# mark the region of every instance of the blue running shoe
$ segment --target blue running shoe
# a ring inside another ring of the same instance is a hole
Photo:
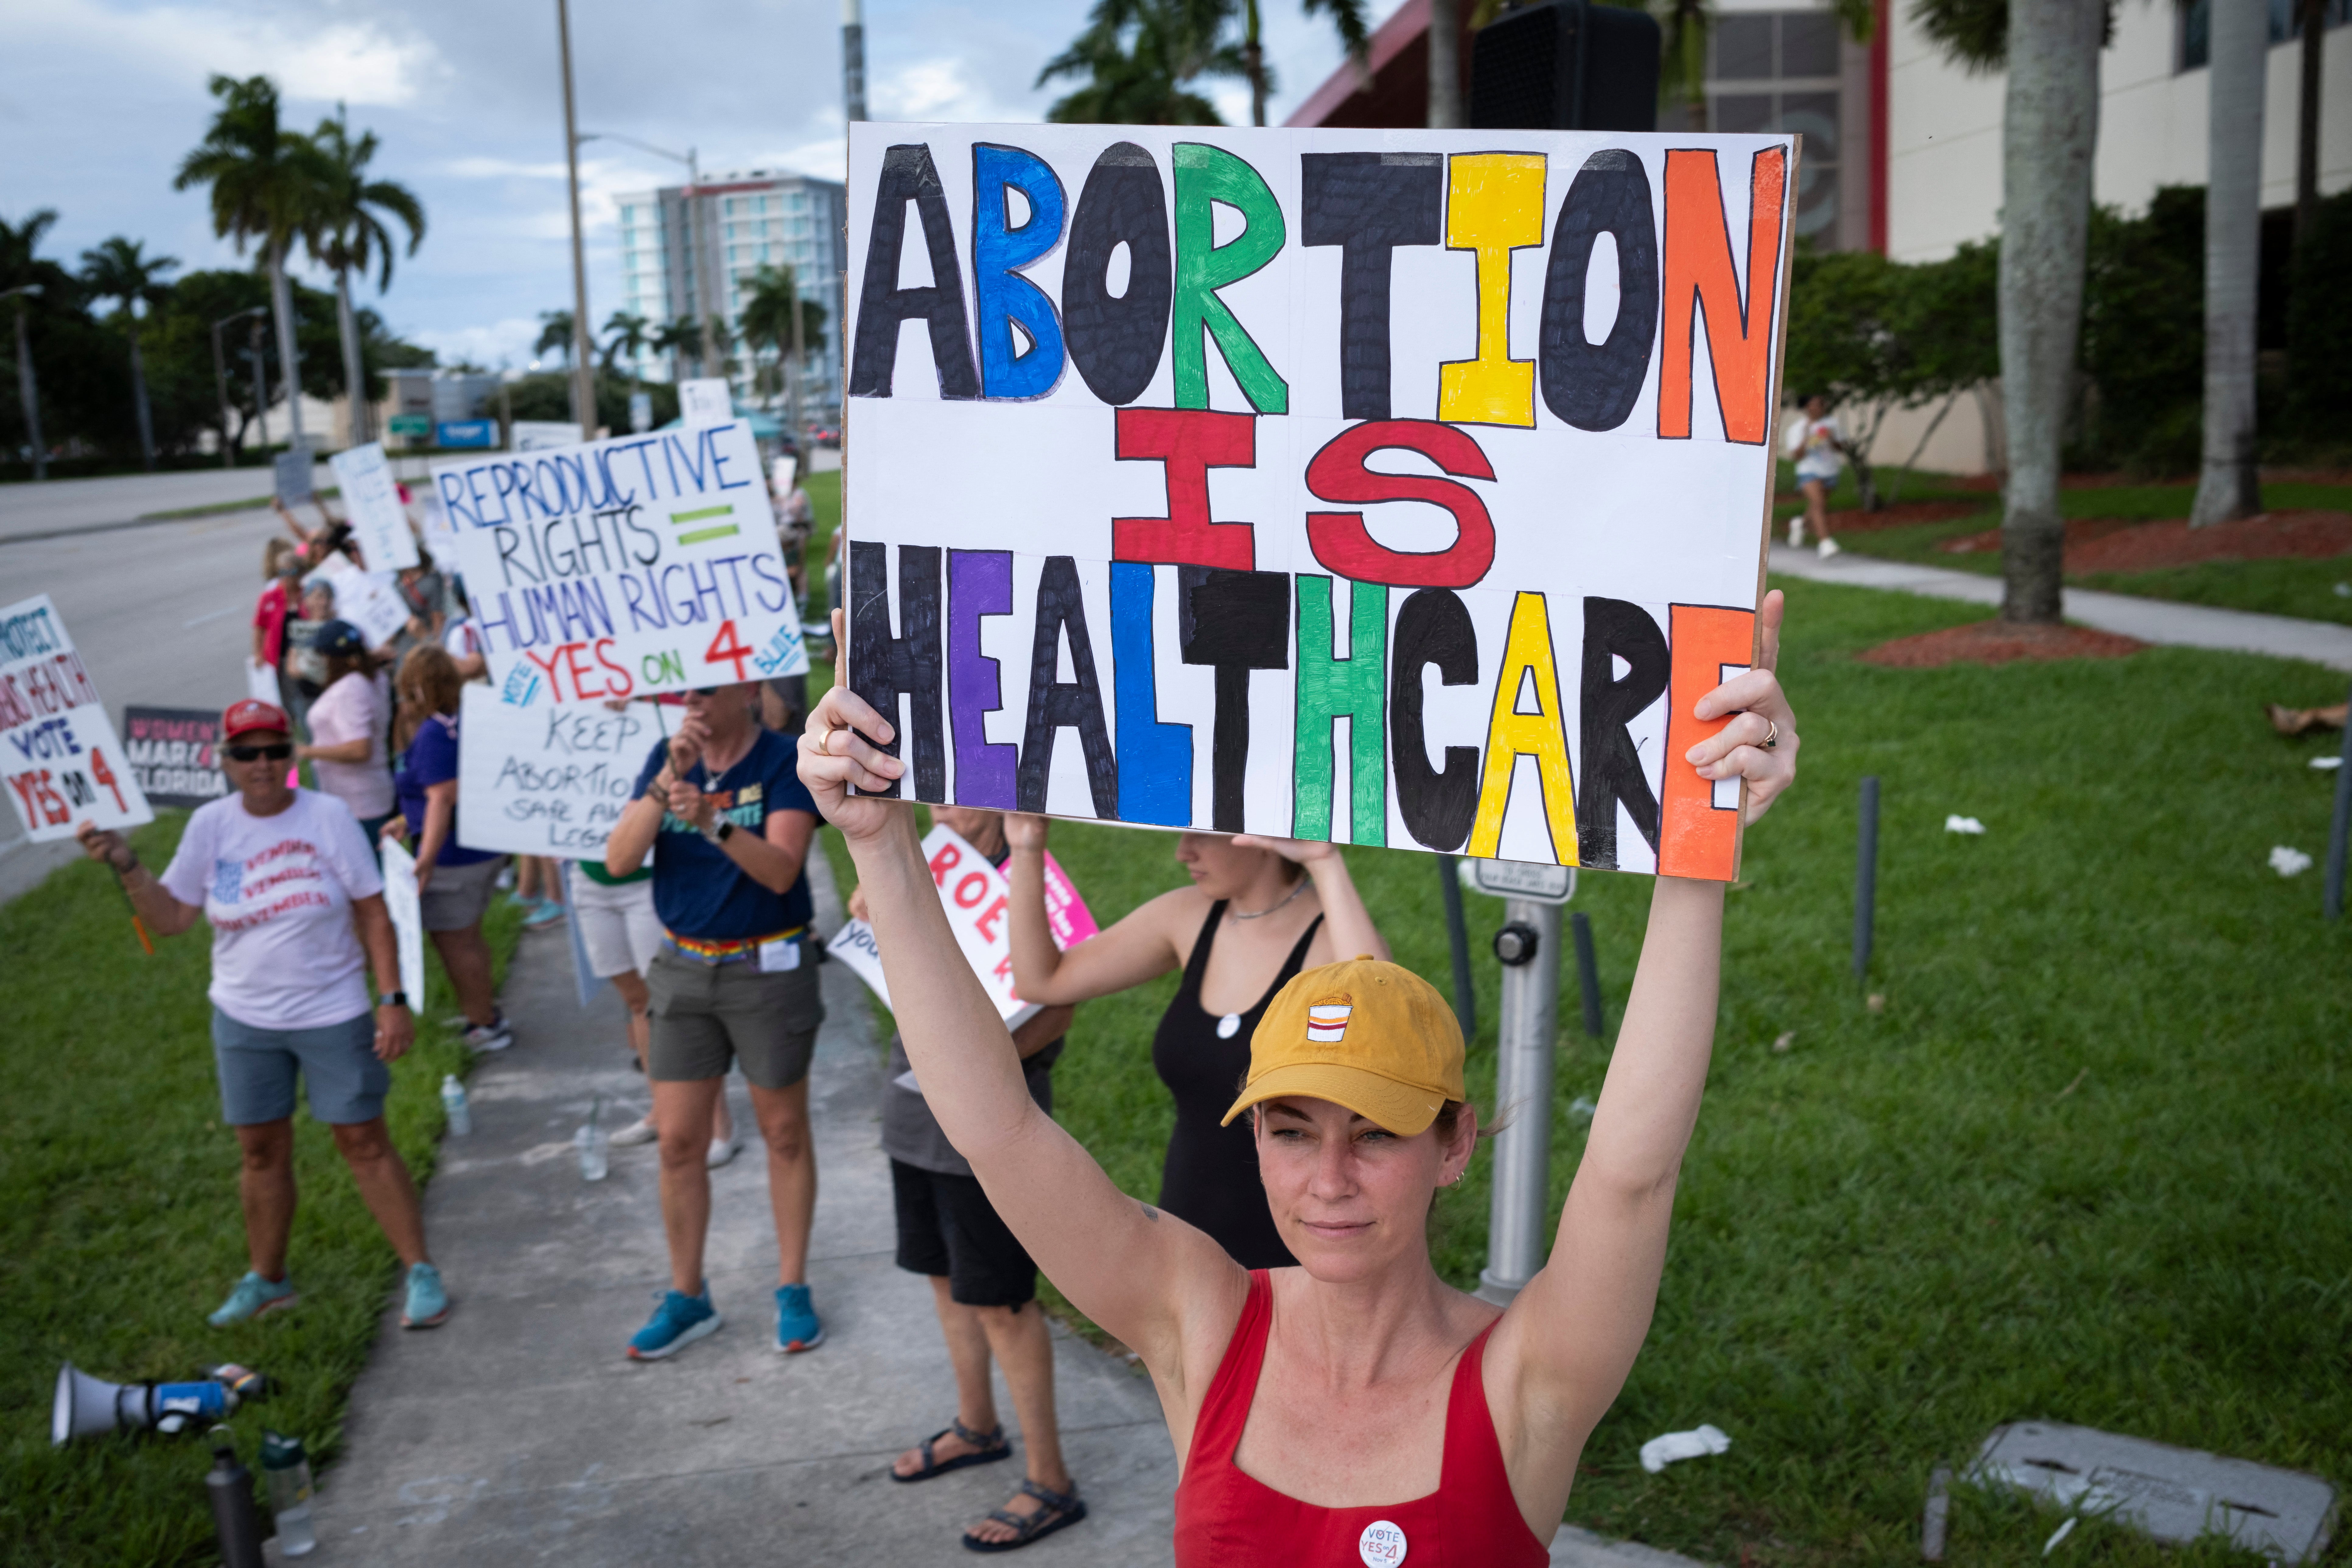
[[[775,1293],[778,1315],[775,1347],[781,1353],[797,1353],[815,1348],[824,1342],[824,1330],[813,1307],[809,1287],[803,1283],[779,1287]]]
[[[689,1296],[671,1289],[663,1293],[654,1317],[628,1342],[627,1353],[631,1359],[645,1361],[662,1359],[718,1331],[724,1323],[711,1301],[707,1279],[700,1296]]]
[[[257,1272],[248,1271],[239,1281],[226,1302],[207,1319],[216,1328],[230,1326],[294,1304],[297,1295],[289,1279],[274,1282],[264,1279]]]
[[[448,1315],[449,1302],[436,1268],[428,1262],[419,1262],[410,1267],[407,1278],[404,1306],[401,1321],[404,1329],[426,1329],[439,1326]]]

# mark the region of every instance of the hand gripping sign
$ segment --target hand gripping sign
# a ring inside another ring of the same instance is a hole
[[[1039,1008],[1020,999],[1013,984],[1010,951],[1010,881],[982,855],[946,826],[935,826],[921,845],[959,947],[1009,1027],[1017,1027]],[[1045,858],[1045,900],[1048,922],[1057,946],[1066,951],[1098,930],[1082,898],[1050,853]],[[841,960],[888,1005],[889,998],[872,928],[864,921],[851,920],[829,944],[829,954]]]
[[[153,815],[75,647],[47,595],[44,594],[0,609],[0,777],[31,841],[70,838],[83,821],[113,830],[153,821]]]
[[[1739,811],[1679,759],[1706,731],[1687,715],[1722,669],[1751,662],[1768,520],[1798,146],[1790,136],[858,123],[851,128],[845,595],[848,683],[895,722],[908,773],[890,792],[937,803],[1720,879],[1736,874]]]
[[[439,462],[431,479],[457,541],[458,560],[493,684],[504,700],[522,707],[630,698],[804,673],[801,623],[777,540],[758,454],[747,423],[667,430],[554,449]]]

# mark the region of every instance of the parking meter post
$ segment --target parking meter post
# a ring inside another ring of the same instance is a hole
[[[1856,889],[1852,964],[1853,977],[1858,983],[1864,979],[1872,955],[1874,937],[1874,911],[1879,830],[1880,779],[1873,774],[1861,780],[1856,876]]]
[[[1513,898],[1506,903],[1506,925],[1496,948],[1505,963],[1498,1035],[1496,1113],[1510,1120],[1496,1138],[1490,1212],[1489,1256],[1478,1293],[1486,1300],[1507,1305],[1542,1266],[1549,1200],[1549,1176],[1561,921],[1559,903]]]
[[[1453,973],[1454,1006],[1466,1047],[1475,1038],[1475,1003],[1457,857],[1450,855],[1437,856],[1450,943]]]
[[[1597,965],[1597,956],[1589,917],[1580,910],[1571,916],[1570,921],[1577,960],[1585,1034],[1597,1041],[1604,1033],[1603,1010]]]
[[[2347,840],[2352,840],[2352,723],[2346,724],[2340,763],[2336,775],[2334,806],[2325,887],[2325,915],[2331,921],[2342,917],[2347,870]]]

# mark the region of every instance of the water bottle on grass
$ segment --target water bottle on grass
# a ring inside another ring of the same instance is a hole
[[[599,1093],[593,1101],[590,1120],[575,1133],[583,1180],[593,1182],[604,1180],[608,1173],[607,1135],[600,1124],[603,1098]]]
[[[300,1556],[313,1551],[318,1542],[310,1514],[312,1479],[300,1439],[265,1431],[261,1457],[281,1555]]]
[[[445,1074],[440,1089],[440,1096],[445,1108],[449,1134],[457,1136],[469,1135],[471,1129],[469,1102],[464,1087],[453,1074]]]

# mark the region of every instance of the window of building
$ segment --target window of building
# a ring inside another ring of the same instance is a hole
[[[1722,133],[1790,132],[1804,136],[1794,225],[1797,235],[1817,237],[1817,243],[1834,244],[1837,229],[1841,119],[1841,39],[1836,14],[1826,10],[1729,14],[1717,19],[1711,35],[1707,89],[1708,129]]]
[[[2176,7],[2178,28],[2177,71],[2181,72],[2205,68],[2210,62],[2210,0],[2189,0],[2189,4]],[[2296,23],[2294,0],[2269,0],[2269,40],[2273,47],[2299,37],[2300,30]],[[2344,26],[2352,17],[2352,0],[2327,0],[2322,14],[2324,32]]]

